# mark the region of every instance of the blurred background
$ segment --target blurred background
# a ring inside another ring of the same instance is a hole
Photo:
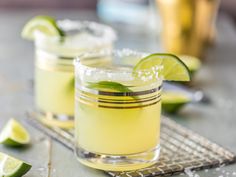
[[[217,16],[219,8],[219,13],[223,13],[231,17],[230,19],[236,23],[236,0],[202,0],[194,1],[182,0],[184,1],[169,0],[165,1],[161,0],[69,0],[33,0],[0,0],[0,10],[1,12],[14,10],[14,12],[19,11],[31,12],[32,16],[40,14],[49,15],[54,15],[53,11],[56,10],[56,17],[60,18],[63,11],[68,10],[76,13],[81,11],[92,12],[98,16],[90,18],[93,19],[97,18],[97,20],[113,26],[117,30],[125,28],[126,34],[131,33],[140,33],[145,34],[147,38],[154,38],[162,40],[161,45],[153,50],[158,49],[160,52],[163,48],[164,51],[179,54],[186,54],[204,58],[206,49],[211,43],[213,44],[217,35],[217,31],[215,27],[215,19]],[[90,20],[89,15],[78,16],[75,14],[74,19]],[[155,35],[160,36],[157,38],[152,36]],[[174,34],[172,29],[176,29]],[[201,28],[205,25],[205,29]],[[165,31],[161,35],[161,31]],[[190,44],[186,47],[186,43]]]
[[[129,3],[134,5],[138,5],[137,8],[140,8],[141,6],[146,7],[150,2],[155,0],[68,0],[37,0],[0,0],[0,8],[1,10],[20,9],[26,9],[24,10],[33,9],[74,9],[79,10],[83,9],[90,10],[96,10],[97,4],[102,3],[108,5],[110,5],[114,3],[119,4],[119,5],[123,3]],[[228,14],[233,17],[233,18],[236,23],[236,1],[234,0],[222,0],[221,3],[220,7],[220,11],[226,12]],[[111,6],[114,7],[116,6]]]

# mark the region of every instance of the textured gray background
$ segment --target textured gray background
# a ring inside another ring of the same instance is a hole
[[[30,126],[25,121],[25,111],[33,108],[33,95],[31,86],[33,77],[33,47],[32,43],[25,41],[20,38],[20,32],[25,22],[34,15],[41,14],[47,14],[52,15],[58,18],[65,18],[89,20],[99,20],[93,12],[69,11],[51,11],[48,14],[45,10],[29,11],[7,11],[1,10],[0,13],[0,129],[5,124],[10,117],[14,117],[22,122],[30,132],[32,139],[32,145],[28,147],[19,149],[7,148],[0,145],[0,151],[7,153],[24,160],[32,164],[34,168],[25,176],[30,177],[85,177],[106,176],[103,172],[87,168],[79,164],[72,153],[59,144],[52,141],[41,133]],[[185,107],[175,119],[183,125],[220,144],[236,153],[236,105],[236,83],[235,79],[236,71],[236,31],[229,18],[221,15],[217,22],[218,35],[215,46],[210,49],[206,56],[206,61],[203,68],[198,74],[195,82],[198,87],[202,89],[209,95],[212,100],[212,104],[208,105],[189,105]],[[147,34],[135,28],[128,29],[123,27],[117,27],[120,38],[117,44],[117,48],[127,47],[144,51],[162,51],[152,34]],[[214,169],[207,171],[196,172],[201,176],[210,177],[223,175],[224,176],[235,176],[232,171],[236,171],[236,165],[230,165],[219,170]]]

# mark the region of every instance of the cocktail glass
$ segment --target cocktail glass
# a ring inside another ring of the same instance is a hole
[[[54,126],[58,126],[64,128],[70,128],[73,126],[74,108],[74,72],[73,59],[77,56],[84,52],[107,49],[111,49],[114,41],[116,39],[116,35],[112,28],[104,25],[93,22],[86,22],[66,20],[57,21],[59,27],[64,31],[66,35],[62,37],[53,37],[47,36],[40,31],[36,31],[35,36],[35,94],[36,98],[35,99],[38,115],[47,125]]]
[[[137,72],[132,71],[135,64],[148,54],[127,50],[121,50],[119,51],[103,51],[83,54],[75,62],[76,91],[75,118],[75,153],[81,163],[90,167],[105,170],[117,171],[132,170],[146,167],[151,165],[158,160],[160,149],[160,135],[161,93],[162,79],[158,77],[158,67],[152,68],[152,72],[149,70],[141,70]]]

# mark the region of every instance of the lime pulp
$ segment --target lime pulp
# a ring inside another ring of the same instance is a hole
[[[20,177],[22,176],[30,170],[31,167],[32,166],[22,161],[12,157],[6,154],[0,152],[0,176],[5,177]]]
[[[14,119],[10,119],[7,123],[3,129],[0,134],[0,143],[5,145],[12,146],[19,146],[28,144],[30,142],[30,138],[29,134],[25,128],[18,122]]]
[[[158,77],[162,77],[164,80],[175,81],[190,81],[190,74],[187,66],[176,56],[171,54],[160,53],[156,53],[148,56],[140,60],[135,66],[133,72],[136,77],[141,76],[136,73],[141,73],[142,75],[142,71],[145,70],[153,71],[153,74],[158,73]],[[159,70],[155,71],[155,69],[156,68]]]
[[[163,91],[162,96],[162,108],[164,112],[169,113],[175,113],[180,110],[183,106],[191,101],[191,99],[186,93],[178,91]]]
[[[29,40],[33,40],[35,36],[35,31],[39,31],[48,36],[62,36],[66,35],[64,33],[58,26],[55,19],[49,16],[36,16],[27,22],[25,26],[23,28],[21,35],[24,38]]]

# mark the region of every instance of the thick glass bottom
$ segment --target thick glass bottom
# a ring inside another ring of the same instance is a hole
[[[74,116],[66,115],[56,114],[49,112],[37,111],[37,117],[46,125],[52,127],[59,127],[65,129],[70,129],[74,127]]]
[[[127,155],[116,155],[102,154],[90,152],[83,149],[79,147],[76,147],[75,152],[76,155],[79,161],[83,164],[92,168],[109,171],[126,171],[135,170],[147,167],[152,165],[158,161],[160,152],[160,145],[159,145],[154,148],[150,150],[145,152]]]

